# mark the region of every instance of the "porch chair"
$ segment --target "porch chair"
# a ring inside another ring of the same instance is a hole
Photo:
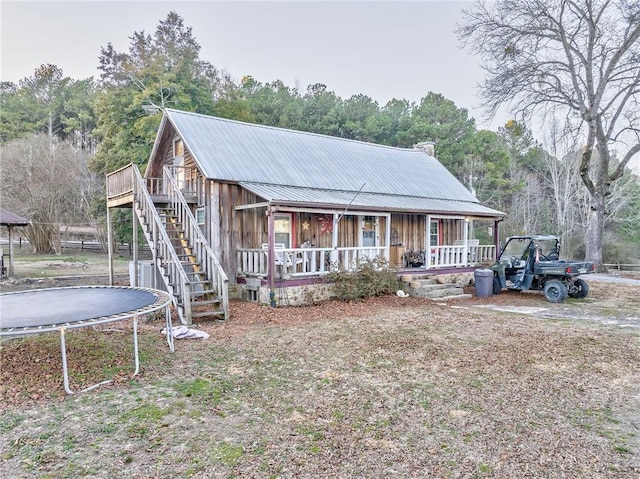
[[[293,266],[297,266],[303,262],[302,258],[293,257],[289,252],[285,251],[285,245],[282,243],[274,243],[275,265],[277,266],[284,267],[285,272],[289,267]],[[262,243],[262,248],[268,260],[268,255],[269,243]]]

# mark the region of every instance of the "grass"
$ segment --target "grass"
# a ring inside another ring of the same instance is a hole
[[[3,408],[0,414],[1,477],[76,477],[88,474],[98,477],[310,477],[555,477],[560,470],[567,478],[637,477],[639,444],[628,419],[638,415],[637,393],[640,376],[640,336],[628,329],[544,320],[486,311],[457,310],[425,303],[414,307],[373,308],[365,314],[352,315],[328,310],[315,319],[290,324],[257,320],[236,312],[230,321],[202,326],[211,334],[210,340],[176,342],[176,354],[169,354],[155,323],[141,326],[141,350],[145,352],[141,376],[132,381],[125,373],[114,385],[70,398],[60,394],[59,353],[54,335],[2,344],[3,367],[13,356],[40,359],[28,368],[29,374],[2,375]],[[129,335],[77,331],[69,339],[71,370],[94,382],[107,364],[125,367],[131,360]],[[314,308],[281,310],[283,316],[311,316]],[[77,351],[88,344],[96,351]]]
[[[66,251],[59,255],[53,254],[33,254],[27,249],[14,248],[14,278],[18,279],[25,278],[51,278],[59,276],[74,275],[108,275],[108,255],[100,252],[88,252]],[[127,274],[129,270],[129,264],[130,258],[123,256],[114,256],[114,274]]]

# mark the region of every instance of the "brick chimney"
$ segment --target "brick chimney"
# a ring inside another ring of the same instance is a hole
[[[416,149],[420,149],[422,150],[429,155],[433,157],[435,157],[435,142],[431,141],[425,141],[423,142],[418,143],[413,147]]]

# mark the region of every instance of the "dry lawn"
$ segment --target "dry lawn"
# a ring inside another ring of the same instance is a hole
[[[87,393],[66,397],[62,391],[58,339],[55,333],[1,344],[0,477],[253,478],[638,478],[640,474],[640,330],[606,325],[598,321],[542,318],[475,308],[482,302],[548,306],[540,295],[507,294],[458,302],[454,308],[421,300],[390,297],[352,304],[332,302],[313,307],[272,309],[254,304],[234,303],[230,321],[202,323],[211,339],[177,341],[175,355],[168,352],[159,331],[161,318],[141,326],[142,373],[134,379],[129,376],[132,360],[130,326],[114,325],[124,332],[75,331],[67,334],[74,389],[116,374],[116,383]],[[600,314],[640,318],[637,287],[594,285],[586,302],[568,302],[583,312],[588,305]]]

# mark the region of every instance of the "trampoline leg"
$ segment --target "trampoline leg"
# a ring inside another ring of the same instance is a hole
[[[75,394],[69,387],[68,371],[67,364],[66,348],[65,335],[65,328],[60,328],[60,337],[62,360],[63,376],[64,388],[67,394]]]
[[[60,334],[61,350],[62,360],[63,376],[64,388],[67,394],[72,395],[76,393],[70,389],[69,384],[68,370],[66,350],[65,331],[64,327],[60,329]],[[106,380],[86,388],[79,392],[85,392],[93,389],[105,384],[111,383],[111,380]]]
[[[133,325],[134,347],[134,352],[135,370],[132,376],[138,375],[139,371],[139,365],[138,342],[137,328],[138,324],[138,315],[136,312],[133,319]]]
[[[68,368],[66,351],[65,330],[63,326],[60,330],[60,337],[62,361],[64,388],[67,394],[72,395],[76,393],[70,389],[69,384]],[[138,375],[139,371],[139,364],[138,341],[137,331],[138,319],[138,314],[134,314],[133,330],[134,342],[134,352],[135,370],[133,376]],[[111,383],[113,380],[106,380],[81,390],[80,393],[89,391],[103,385]]]
[[[175,351],[174,344],[174,339],[172,333],[172,327],[171,314],[169,304],[165,308],[165,331],[169,348],[172,353]]]

